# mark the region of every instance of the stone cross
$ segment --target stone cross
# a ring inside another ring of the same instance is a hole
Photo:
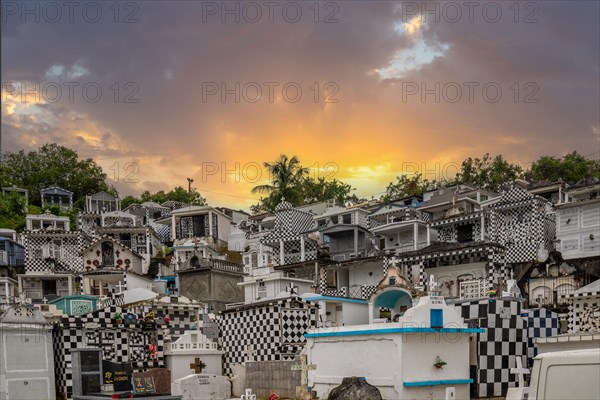
[[[429,290],[432,294],[437,288],[437,282],[435,281],[435,277],[432,273],[429,278]]]
[[[127,286],[123,284],[123,283],[119,281],[117,285],[116,286],[117,289],[119,289],[119,293],[123,293],[123,291],[127,289]]]
[[[310,370],[314,370],[316,369],[316,365],[312,364],[307,364],[307,356],[305,355],[301,355],[300,358],[300,364],[292,365],[291,368],[292,371],[301,371],[301,385],[303,386],[307,386],[308,384],[308,371]]]
[[[255,394],[252,394],[252,389],[245,389],[245,394],[242,395],[240,399],[241,400],[256,400],[257,398]]]
[[[297,288],[298,287],[294,286],[293,282],[290,282],[289,286],[285,289],[292,295],[297,294]]]
[[[203,370],[206,366],[206,364],[202,362],[200,358],[196,357],[193,363],[190,363],[190,369],[195,370],[193,371],[197,374],[201,374]]]
[[[525,380],[524,376],[530,374],[530,372],[528,368],[523,368],[522,364],[522,360],[520,356],[516,356],[516,368],[512,368],[511,367],[510,372],[518,376],[518,387],[525,387]]]
[[[43,303],[43,304],[47,304],[48,302],[47,298],[45,297],[42,299]]]

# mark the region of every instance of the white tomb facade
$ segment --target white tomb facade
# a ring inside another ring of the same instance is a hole
[[[420,297],[417,305],[409,309],[395,322],[383,324],[378,323],[309,330],[305,336],[307,340],[305,350],[310,364],[316,364],[316,369],[308,372],[308,385],[321,398],[326,398],[331,390],[340,384],[343,378],[352,376],[365,377],[368,382],[379,389],[384,399],[415,398],[445,398],[447,388],[455,387],[456,399],[468,399],[471,380],[469,374],[469,354],[470,334],[484,331],[479,328],[467,328],[461,316],[439,296]],[[398,289],[398,298],[407,296],[406,291]],[[387,288],[382,294],[389,298],[391,288]],[[375,293],[371,301],[377,302]]]
[[[193,366],[203,364],[203,367],[196,373],[215,375],[222,375],[222,356],[224,352],[218,349],[217,344],[209,339],[200,330],[191,330],[186,332],[174,342],[165,345],[165,355],[167,368],[171,370],[173,381],[187,376],[195,372]]]

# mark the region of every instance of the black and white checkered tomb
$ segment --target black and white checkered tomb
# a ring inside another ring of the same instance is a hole
[[[555,336],[559,334],[559,315],[545,308],[538,308],[536,309],[523,310],[522,315],[527,321],[528,337],[527,345],[528,367],[531,367],[533,363],[533,359],[537,354],[538,350],[534,340],[537,338]]]
[[[292,297],[284,299],[275,299],[271,301],[248,305],[222,312],[219,322],[222,337],[223,349],[226,353],[224,361],[224,370],[226,374],[231,374],[231,364],[236,363],[243,363],[247,361],[268,361],[291,360],[301,351],[305,343],[304,333],[309,329],[316,327],[317,315],[317,306],[298,297]]]
[[[474,380],[475,390],[478,397],[484,397],[505,396],[509,387],[514,387],[517,380],[515,375],[510,373],[510,369],[516,366],[516,358],[521,357],[524,366],[526,361],[527,351],[527,323],[521,316],[521,301],[517,299],[482,299],[471,301],[461,301],[453,304],[460,310],[461,315],[470,326],[476,326],[487,329],[485,333],[477,334],[477,362],[476,375]]]

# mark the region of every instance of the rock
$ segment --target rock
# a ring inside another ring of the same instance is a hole
[[[342,384],[331,391],[328,397],[328,400],[383,400],[380,391],[374,386],[368,384],[365,378],[353,377],[348,377],[343,379]]]

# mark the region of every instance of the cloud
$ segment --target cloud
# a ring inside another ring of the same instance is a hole
[[[592,2],[539,2],[539,23],[516,23],[508,7],[497,24],[483,20],[479,9],[473,24],[465,16],[457,23],[414,16],[407,20],[395,2],[376,2],[337,2],[337,9],[320,9],[317,16],[302,2],[302,18],[296,23],[286,21],[278,8],[271,23],[266,12],[258,23],[248,22],[242,14],[238,24],[232,15],[222,24],[220,14],[208,15],[201,2],[180,2],[176,7],[160,2],[138,2],[137,23],[115,23],[111,17],[92,24],[84,21],[49,23],[22,23],[15,17],[2,26],[2,82],[39,83],[77,81],[72,103],[65,86],[62,101],[26,104],[14,99],[2,105],[3,150],[32,149],[50,140],[73,147],[83,155],[99,159],[105,171],[118,161],[121,171],[126,163],[138,163],[137,182],[117,186],[128,193],[185,186],[187,177],[194,177],[197,188],[214,204],[246,206],[252,203],[251,187],[257,183],[211,177],[202,183],[202,163],[212,162],[229,167],[274,160],[280,153],[297,154],[306,166],[334,163],[340,167],[337,177],[344,178],[366,194],[381,192],[407,161],[427,165],[461,161],[465,156],[502,153],[511,160],[527,162],[542,154],[560,154],[568,148],[587,154],[598,142],[590,127],[597,127],[599,103],[598,3]],[[498,102],[487,101],[482,87],[491,83],[499,85],[503,92]],[[453,84],[463,89],[461,100],[451,103]],[[471,103],[464,82],[477,82]],[[95,87],[101,87],[102,96],[96,103],[89,100]],[[208,96],[202,89],[215,82],[219,92]],[[407,96],[407,84],[416,84],[420,92]],[[262,97],[252,103],[255,86],[262,88]],[[299,86],[302,96],[294,103],[289,98]],[[339,23],[322,23],[331,14]],[[438,83],[437,94],[425,94]],[[269,102],[269,87],[273,88],[274,101]],[[235,92],[223,95],[222,88]]]

